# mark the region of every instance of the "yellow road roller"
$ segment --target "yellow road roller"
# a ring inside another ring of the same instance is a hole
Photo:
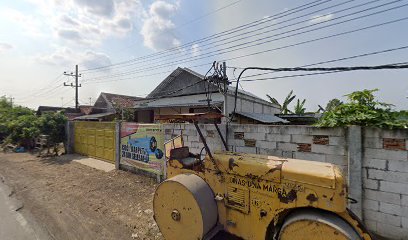
[[[157,116],[158,120],[184,121],[192,122],[195,126],[206,151],[205,157],[190,153],[189,148],[183,145],[182,136],[173,139],[166,144],[167,166],[167,179],[156,188],[153,204],[155,221],[166,240],[193,240],[210,239],[220,231],[225,231],[240,238],[248,240],[316,240],[368,240],[372,238],[360,220],[347,208],[348,202],[347,184],[340,169],[333,164],[269,156],[230,152],[217,124],[214,124],[227,151],[211,152],[198,124],[199,119],[218,119],[220,114],[183,114],[167,116]]]

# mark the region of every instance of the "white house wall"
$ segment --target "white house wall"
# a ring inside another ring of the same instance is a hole
[[[237,104],[236,111],[239,112],[257,113],[268,114],[276,114],[280,113],[279,109],[275,107],[271,104],[265,101],[259,99],[255,99],[251,97],[247,96],[239,95],[237,100]],[[228,102],[227,107],[228,112],[230,113],[233,111],[235,102],[235,97],[232,95],[228,95],[227,102]]]

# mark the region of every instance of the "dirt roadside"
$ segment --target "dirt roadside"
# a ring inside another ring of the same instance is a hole
[[[54,239],[62,240],[69,239],[163,239],[161,234],[153,218],[152,203],[153,195],[156,185],[153,179],[146,177],[122,171],[103,172],[72,161],[73,157],[68,155],[62,157],[41,159],[29,154],[6,154],[0,153],[0,173],[4,178],[6,184],[12,188],[12,194],[23,202],[22,214],[26,211],[30,213]]]

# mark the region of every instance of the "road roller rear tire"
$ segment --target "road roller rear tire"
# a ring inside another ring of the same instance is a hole
[[[338,216],[334,214],[322,211],[307,209],[303,210],[300,210],[288,216],[285,220],[280,230],[278,239],[281,240],[328,240],[326,239],[335,240],[362,240],[358,233],[354,230],[352,226]]]
[[[208,232],[216,226],[218,218],[218,214],[217,205],[215,201],[213,192],[207,183],[203,179],[196,175],[192,174],[180,174],[165,181],[158,186],[155,193],[153,202],[154,214],[155,220],[159,228],[165,239],[170,240],[192,240],[203,239]]]

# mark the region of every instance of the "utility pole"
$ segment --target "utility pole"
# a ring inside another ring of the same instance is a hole
[[[223,76],[224,90],[224,115],[227,119],[228,117],[228,106],[227,102],[228,94],[228,78],[226,72],[226,62],[223,62],[222,68],[223,72]]]
[[[8,98],[10,99],[11,107],[12,109],[13,107],[13,100],[16,98],[13,97]]]
[[[71,73],[64,72],[64,75],[68,76],[75,77],[75,85],[72,84],[74,83],[68,84],[64,82],[64,86],[68,86],[76,88],[75,89],[75,107],[77,110],[79,105],[78,96],[78,88],[81,87],[81,84],[78,84],[78,78],[81,77],[81,74],[78,73],[78,65],[76,65],[75,75],[72,71]]]
[[[92,97],[89,97],[89,105],[92,106]]]
[[[228,86],[229,84],[227,75],[226,71],[227,67],[226,68],[226,63],[224,60],[223,65],[223,69],[222,67],[223,73],[224,92],[224,116],[226,129],[225,127],[225,142],[226,146],[228,146],[228,142],[229,126],[229,121],[228,104]],[[226,149],[227,151],[229,150],[227,149]]]

